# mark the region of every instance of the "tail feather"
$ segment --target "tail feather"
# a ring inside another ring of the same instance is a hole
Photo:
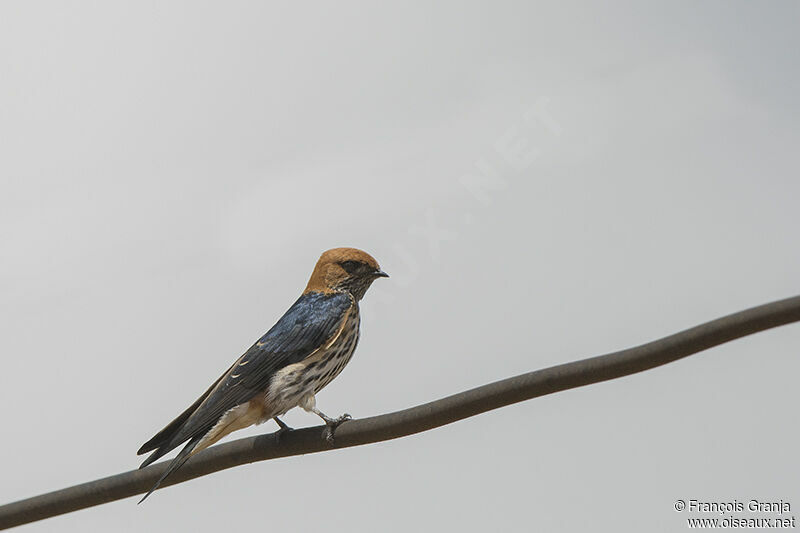
[[[138,469],[142,469],[148,466],[168,453],[177,446],[170,446],[167,444],[156,450],[141,463]]]
[[[193,405],[148,441],[136,452],[138,456],[163,447],[173,439],[182,426],[194,411],[197,408]]]
[[[189,407],[147,442],[138,450],[137,455],[141,455],[157,449],[165,447],[166,444],[173,440],[185,423],[206,399],[225,375],[218,379]],[[181,443],[179,442],[173,443],[173,448]],[[144,466],[151,463],[146,461]]]
[[[191,439],[176,457],[174,458],[165,471],[149,491],[138,503],[140,504],[152,494],[168,476],[183,465],[189,458],[197,445],[204,436],[200,435]],[[143,468],[168,452],[157,451],[153,454],[144,462],[140,468]]]

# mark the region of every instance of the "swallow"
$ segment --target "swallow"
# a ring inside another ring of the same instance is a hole
[[[352,248],[336,248],[324,252],[319,259],[303,293],[273,327],[254,344],[188,408],[141,447],[137,454],[153,453],[139,466],[143,468],[185,443],[184,447],[172,461],[161,477],[139,503],[152,494],[169,475],[179,468],[192,456],[234,431],[274,419],[283,431],[291,429],[278,418],[296,406],[321,417],[326,425],[326,437],[332,444],[335,427],[351,417],[346,414],[336,418],[329,417],[317,409],[315,395],[339,375],[352,357],[359,339],[360,321],[359,302],[375,279],[388,276],[373,257],[363,251]]]

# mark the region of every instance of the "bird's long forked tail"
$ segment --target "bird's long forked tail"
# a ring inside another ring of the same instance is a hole
[[[168,476],[183,465],[189,458],[197,445],[202,438],[202,434],[190,440],[184,447],[178,455],[174,458],[165,471],[149,491],[138,503],[139,505],[152,494]],[[146,467],[146,464],[141,465]]]

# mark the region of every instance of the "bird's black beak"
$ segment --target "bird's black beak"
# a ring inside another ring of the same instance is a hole
[[[388,274],[381,270],[379,270],[373,273],[373,275],[377,277],[383,277],[388,278],[389,276]]]

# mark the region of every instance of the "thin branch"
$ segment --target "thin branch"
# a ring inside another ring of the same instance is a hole
[[[428,430],[504,406],[556,392],[613,379],[650,369],[744,336],[800,320],[800,295],[735,313],[644,345],[520,375],[397,412],[346,422],[336,430],[335,448],[343,448],[388,440]],[[135,470],[0,506],[0,530],[144,493],[164,471],[167,461],[139,470]],[[322,436],[322,426],[284,433],[279,441],[271,434],[246,438],[212,447],[200,453],[164,482],[164,487],[246,463],[302,454],[327,451],[332,448]]]

